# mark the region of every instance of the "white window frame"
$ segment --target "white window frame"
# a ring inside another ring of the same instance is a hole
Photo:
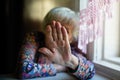
[[[96,70],[96,73],[100,74],[109,78],[113,80],[120,80],[120,62],[118,60],[120,59],[116,60],[117,58],[117,57],[111,60],[112,59],[106,59],[104,55],[104,37],[105,36],[101,37],[98,39],[97,39],[93,42],[89,43],[87,47],[88,47],[87,54],[90,60],[94,62]],[[119,24],[120,26],[120,23]],[[120,55],[119,56],[120,58]],[[117,61],[119,62],[116,62]]]

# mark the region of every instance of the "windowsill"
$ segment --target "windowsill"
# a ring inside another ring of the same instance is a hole
[[[105,60],[109,62],[112,62],[114,64],[120,65],[120,57],[108,57],[110,58],[106,57]]]
[[[102,61],[94,61],[94,63],[99,65],[104,66],[109,68],[120,72],[120,65],[116,65],[116,64],[105,61],[101,60]]]
[[[96,71],[96,73],[98,73],[111,79],[116,80],[120,80],[120,74],[119,76],[120,72],[120,66],[106,61],[100,60],[102,61],[93,61],[95,65]]]

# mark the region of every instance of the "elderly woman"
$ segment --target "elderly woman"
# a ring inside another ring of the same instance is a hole
[[[78,79],[85,80],[92,78],[95,72],[94,66],[92,62],[88,61],[87,59],[80,51],[77,47],[77,43],[78,37],[77,39],[79,29],[78,22],[79,21],[78,17],[75,13],[75,12],[68,8],[64,7],[56,7],[58,8],[54,8],[48,12],[48,13],[45,17],[44,21],[43,22],[42,31],[40,32],[35,32],[27,33],[25,37],[25,39],[20,50],[19,54],[19,58],[18,62],[19,62],[18,66],[19,66],[18,70],[19,74],[19,77],[25,79],[27,78],[40,77],[54,76],[59,72],[66,71],[72,74],[78,78]]]

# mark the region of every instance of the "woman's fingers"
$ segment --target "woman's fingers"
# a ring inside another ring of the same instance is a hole
[[[48,57],[48,58],[52,57],[53,53],[47,48],[40,48],[38,51],[42,53]]]
[[[67,43],[69,43],[69,39],[68,36],[67,31],[64,26],[63,26],[61,30],[62,30],[63,40]]]
[[[61,30],[62,26],[60,22],[56,22],[56,25],[57,29],[56,27],[57,31],[58,40],[63,40],[63,38]]]
[[[52,26],[52,30],[53,40],[56,41],[58,40],[56,28],[55,23],[56,25],[56,21],[52,21],[52,25],[50,26]]]
[[[53,41],[61,40],[65,40],[65,41],[69,42],[68,37],[67,31],[64,26],[62,26],[60,22],[57,22],[53,21],[52,24],[52,26],[48,25],[46,31],[46,40]]]
[[[48,41],[52,42],[53,41],[52,30],[50,25],[48,25],[46,29],[46,42],[50,42]]]
[[[63,26],[59,23],[61,22],[52,21],[52,33],[54,41],[60,40],[64,39],[62,37],[61,27]]]

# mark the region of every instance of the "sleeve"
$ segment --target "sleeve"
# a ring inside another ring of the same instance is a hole
[[[70,72],[74,75],[79,79],[82,80],[86,80],[90,79],[94,76],[95,72],[94,64],[90,61],[86,59],[86,58],[81,55],[74,52],[74,55],[78,58],[79,62],[79,64],[75,70],[71,70],[70,68],[69,72]]]
[[[37,77],[41,77],[52,76],[56,75],[56,70],[54,66],[52,65],[54,64],[48,64],[46,63],[42,64],[38,63],[40,64],[34,62],[35,56],[35,54],[38,48],[38,45],[36,41],[35,42],[35,37],[34,33],[27,33],[25,37],[25,39],[19,52],[18,63],[18,67],[19,65],[18,70],[18,74],[19,76],[17,77],[24,79]]]

